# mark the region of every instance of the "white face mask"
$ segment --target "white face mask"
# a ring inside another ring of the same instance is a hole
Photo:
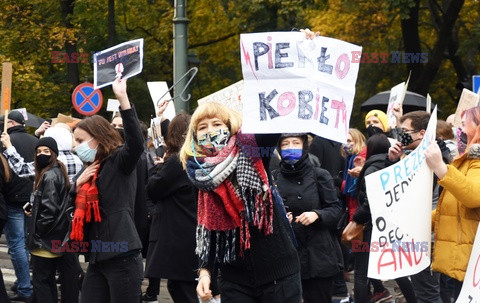
[[[74,150],[77,155],[82,161],[86,163],[90,163],[94,161],[96,156],[97,148],[93,149],[88,145],[88,141],[89,142],[94,138],[90,138],[92,139],[83,142],[74,148],[76,149]]]

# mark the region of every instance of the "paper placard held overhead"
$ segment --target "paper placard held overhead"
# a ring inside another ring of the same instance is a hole
[[[154,82],[147,82],[147,84],[152,100],[155,112],[155,116],[157,116],[158,110],[157,102],[162,100],[159,99],[166,93],[168,89],[168,84],[164,81],[156,81]],[[169,101],[169,103],[163,115],[171,121],[176,115],[174,103],[173,101]],[[172,98],[169,91],[163,98],[165,100],[171,100]]]
[[[106,111],[113,112],[118,112],[119,110],[120,103],[119,102],[117,99],[108,99],[107,107]]]
[[[94,69],[94,88],[97,89],[109,85],[114,82],[117,77],[121,77],[125,79],[129,78],[138,74],[143,70],[143,39],[138,39],[136,40],[128,41],[96,53],[93,55]]]
[[[212,94],[209,95],[198,100],[198,104],[200,105],[204,103],[212,102],[216,102],[242,113],[243,106],[242,101],[243,89],[244,85],[243,80],[241,80]]]

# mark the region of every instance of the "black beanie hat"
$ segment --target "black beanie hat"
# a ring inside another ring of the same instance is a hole
[[[36,145],[35,150],[39,147],[42,146],[46,146],[58,156],[59,151],[58,150],[58,146],[55,140],[51,137],[41,137],[43,138],[39,139]]]
[[[23,114],[20,112],[16,110],[12,110],[8,115],[8,119],[13,120],[20,124],[25,124],[25,120]]]

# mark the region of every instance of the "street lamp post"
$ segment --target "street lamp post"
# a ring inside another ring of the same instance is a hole
[[[188,34],[188,24],[189,20],[186,16],[186,0],[175,0],[174,5],[174,15],[173,22],[174,26],[173,33],[174,43],[173,47],[174,77],[173,82],[176,83],[188,70],[187,50]],[[173,94],[174,96],[176,113],[188,112],[188,102],[184,102],[179,96],[184,90],[186,83],[188,79],[185,76],[174,88]]]

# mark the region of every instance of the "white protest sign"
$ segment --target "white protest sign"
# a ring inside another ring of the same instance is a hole
[[[430,113],[431,111],[431,97],[428,93],[427,95],[426,102],[426,112]]]
[[[465,276],[460,294],[456,302],[459,303],[467,302],[476,303],[480,302],[480,231],[480,224],[477,230],[476,235]]]
[[[118,112],[119,110],[120,103],[119,102],[117,99],[108,99],[107,107],[106,111],[113,112]]]
[[[212,94],[202,98],[197,101],[199,105],[209,102],[216,102],[242,113],[243,104],[242,103],[243,88],[244,86],[243,80],[241,80]]]
[[[109,85],[114,82],[117,77],[121,77],[125,79],[129,78],[138,74],[143,70],[143,39],[138,39],[119,44],[94,54],[93,56],[94,70],[94,89],[96,89]]]
[[[399,84],[390,89],[390,95],[386,114],[388,119],[388,126],[392,129],[396,127],[396,122],[397,124],[396,118],[393,111],[395,107],[401,107],[403,103],[405,96],[408,83],[406,86],[405,82],[403,82]]]
[[[362,47],[339,40],[318,36],[311,40],[306,39],[305,34],[300,32],[272,32],[264,33],[241,34],[240,39],[242,70],[244,78],[243,109],[243,119],[242,130],[246,133],[277,133],[310,132],[338,142],[346,142],[346,140],[355,92],[355,88],[361,55]]]
[[[368,200],[371,212],[373,226],[370,247],[357,247],[357,249],[370,249],[368,273],[368,277],[379,279],[391,279],[416,274],[430,265],[432,191],[433,173],[426,163],[424,153],[427,148],[435,138],[436,132],[437,116],[435,107],[430,119],[425,135],[418,147],[407,156],[398,162],[384,169],[371,174],[365,177]]]
[[[479,95],[465,88],[464,88],[461,95],[455,114],[454,123],[454,127],[460,127],[462,126],[461,119],[461,115],[463,111],[477,106],[479,102]]]
[[[161,101],[160,99],[165,93],[164,100],[173,100],[168,90],[168,84],[164,81],[156,81],[154,82],[147,82],[147,84],[152,100],[155,112],[155,116],[157,116],[158,109],[157,102]],[[171,121],[176,115],[175,109],[173,101],[169,101],[169,103],[163,115]]]

